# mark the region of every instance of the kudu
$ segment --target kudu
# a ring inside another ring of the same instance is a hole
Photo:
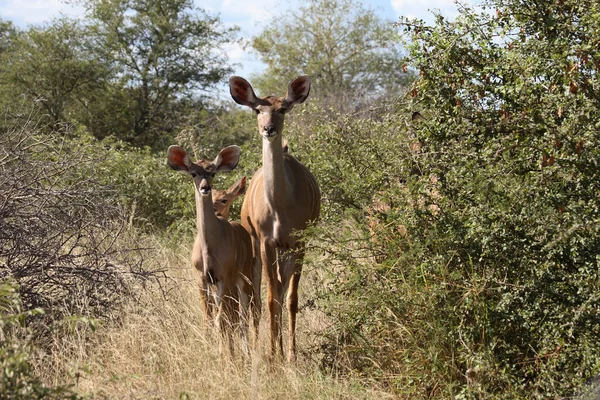
[[[243,342],[243,351],[248,354],[247,326],[251,313],[253,317],[256,331],[260,317],[260,288],[260,273],[253,273],[255,266],[252,241],[247,231],[238,223],[216,216],[211,195],[213,178],[217,172],[230,171],[237,166],[240,154],[239,146],[230,146],[222,149],[214,161],[200,160],[192,163],[186,151],[180,147],[173,145],[168,148],[168,165],[175,170],[184,172],[192,177],[194,182],[197,219],[197,233],[192,253],[192,263],[198,275],[201,299],[206,322],[215,324],[224,337],[228,337],[230,349],[233,350],[232,343],[233,338],[231,332],[235,325],[239,326]]]
[[[289,324],[288,360],[293,361],[296,356],[296,345],[295,332],[298,307],[298,289],[305,249],[296,232],[304,230],[309,223],[317,220],[320,212],[320,193],[316,180],[306,167],[289,154],[282,138],[284,115],[296,105],[305,101],[310,92],[310,79],[306,76],[301,76],[290,83],[286,95],[282,97],[270,96],[258,99],[249,83],[243,78],[233,76],[229,82],[231,95],[237,103],[251,108],[257,115],[259,133],[262,138],[262,167],[253,175],[243,202],[241,216],[243,225],[251,234],[255,248],[257,262],[262,263],[268,290],[267,300],[270,316],[270,339],[272,356],[279,350],[283,355],[283,344],[281,330],[282,305],[284,296],[287,291],[287,304]]]
[[[231,205],[235,199],[245,193],[246,185],[246,177],[244,176],[239,180],[232,185],[229,189],[225,190],[213,190],[212,193],[213,208],[217,216],[227,219],[229,218],[230,209]]]

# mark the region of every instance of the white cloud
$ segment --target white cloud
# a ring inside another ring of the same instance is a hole
[[[448,18],[454,18],[459,12],[454,0],[390,0],[390,4],[398,16],[402,16],[422,19],[428,22],[434,21],[432,11],[439,11]],[[473,3],[473,0],[463,0],[464,3]]]
[[[70,16],[78,16],[84,13],[83,7],[66,4],[60,0],[2,0],[0,3],[0,14],[4,19],[13,21],[17,25],[23,27],[27,25],[34,25],[49,21],[54,17],[58,17],[61,13]]]
[[[222,21],[232,25],[238,25],[241,29],[243,34],[253,35],[259,30],[259,26],[267,23],[273,18],[276,12],[286,9],[274,0],[263,0],[259,2],[248,0],[194,0],[197,7],[207,10],[210,13],[219,14]]]
[[[274,0],[265,0],[258,2],[247,0],[195,0],[195,6],[206,10],[211,14],[220,14],[222,21],[229,25],[235,24],[241,27],[243,31],[253,34],[257,31],[259,26],[264,24],[271,20],[277,11],[281,11],[282,7]],[[0,0],[0,14],[3,19],[10,20],[22,27],[32,24],[40,24],[60,15],[79,16],[84,14],[84,7],[64,3],[64,0]]]
[[[274,1],[267,1],[257,2],[245,0],[223,0],[221,12],[240,17],[247,21],[254,23],[252,24],[267,23],[273,16],[273,12],[277,7]]]
[[[391,4],[394,9],[398,11],[405,7],[411,7],[416,5],[421,7],[426,6],[426,8],[431,9],[438,8],[455,7],[454,0],[429,0],[424,2],[423,0],[391,0]]]
[[[228,43],[223,46],[224,50],[228,57],[231,62],[241,62],[247,54],[243,47],[238,43]]]

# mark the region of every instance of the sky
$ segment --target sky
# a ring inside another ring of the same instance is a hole
[[[239,36],[243,39],[248,40],[257,35],[274,19],[282,15],[293,8],[299,8],[303,0],[263,0],[259,1],[245,0],[194,0],[197,7],[205,9],[211,15],[218,15],[225,26],[237,25],[240,29]],[[0,18],[12,21],[17,27],[24,28],[33,25],[41,25],[61,15],[76,17],[84,15],[84,9],[80,6],[67,3],[63,0],[0,0]],[[457,14],[457,8],[453,0],[363,0],[363,5],[373,9],[383,18],[393,22],[397,21],[400,16],[415,17],[431,22],[433,20],[431,10],[438,10],[447,17],[451,18]],[[235,68],[234,74],[247,77],[254,73],[260,73],[266,68],[250,50],[244,50],[240,45],[231,45],[226,51],[231,62],[238,64]],[[475,0],[463,0],[463,2],[471,2]]]

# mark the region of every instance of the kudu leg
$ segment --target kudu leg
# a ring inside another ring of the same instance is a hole
[[[210,283],[205,279],[204,274],[198,272],[198,284],[205,325],[206,329],[212,327],[213,321],[213,302]]]
[[[302,263],[304,256],[304,250],[294,250],[296,251],[288,256],[282,275],[284,275],[287,286],[287,299],[288,321],[288,331],[289,335],[288,348],[288,361],[293,363],[296,359],[296,337],[295,333],[296,327],[296,321],[298,309],[298,290],[302,269]]]
[[[217,311],[215,319],[215,324],[220,335],[220,341],[219,345],[220,353],[223,355],[227,353],[232,357],[234,354],[234,339],[232,333],[237,324],[239,317],[238,311],[239,304],[231,292],[230,288],[228,288],[221,282],[216,283],[216,307]]]
[[[295,333],[296,327],[296,320],[298,309],[298,286],[301,274],[298,270],[291,278],[287,296],[287,302],[289,325],[288,361],[293,363],[296,359],[296,337]]]
[[[249,356],[248,333],[249,322],[250,314],[249,309],[251,305],[252,297],[251,290],[246,291],[243,287],[238,290],[239,305],[238,309],[239,319],[238,325],[239,327],[242,340],[242,350],[245,356]]]
[[[270,331],[271,355],[275,356],[278,346],[281,355],[283,355],[283,345],[281,331],[281,322],[282,310],[281,306],[282,296],[282,289],[281,284],[278,278],[278,273],[276,253],[275,247],[270,246],[263,242],[261,245],[261,257],[267,284],[267,300],[270,317]]]
[[[260,319],[261,319],[262,308],[261,291],[262,269],[260,251],[260,243],[252,236],[252,241],[254,253],[254,261],[252,273],[252,283],[253,295],[251,301],[251,306],[253,317],[255,344],[258,340]]]

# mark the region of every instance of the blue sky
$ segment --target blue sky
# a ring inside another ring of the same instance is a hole
[[[225,26],[236,25],[240,27],[240,36],[244,39],[249,39],[259,33],[269,22],[293,8],[298,8],[303,0],[263,0],[259,1],[245,0],[195,0],[196,5],[212,14],[218,14]],[[48,22],[62,14],[70,16],[80,16],[85,12],[82,7],[66,3],[62,0],[0,0],[0,18],[11,21],[21,28],[25,28],[29,25],[37,25]],[[439,10],[446,16],[452,18],[456,13],[456,6],[453,0],[363,0],[364,5],[373,9],[386,20],[397,21],[399,16],[417,17],[428,21],[432,20],[431,10]],[[264,69],[264,65],[250,52],[237,45],[233,45],[226,49],[231,61],[239,64],[234,73],[243,76],[247,77],[252,73],[259,73]],[[463,0],[463,2],[471,2],[474,0]]]

